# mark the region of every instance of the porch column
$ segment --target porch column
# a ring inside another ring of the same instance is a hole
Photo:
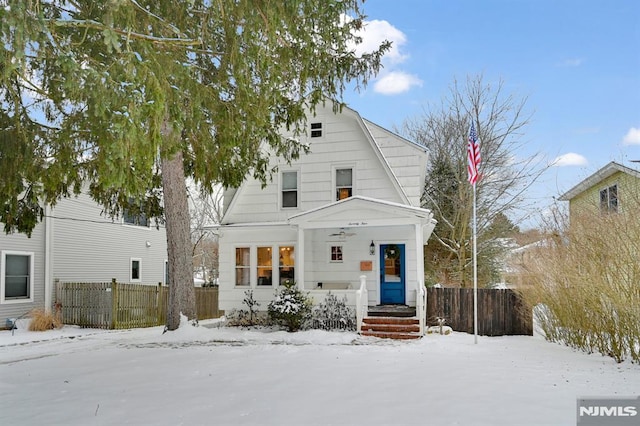
[[[424,242],[423,225],[420,223],[415,223],[415,230],[417,265],[417,272],[418,286],[421,282],[424,286]]]
[[[305,263],[305,259],[304,255],[305,251],[304,234],[304,229],[298,225],[297,243],[296,258],[296,263],[297,287],[302,290],[304,290],[305,276],[304,277]]]

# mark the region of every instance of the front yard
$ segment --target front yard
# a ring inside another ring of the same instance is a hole
[[[206,326],[182,328],[162,335],[162,327],[121,331],[70,328],[42,333],[27,332],[23,326],[13,336],[7,331],[0,331],[0,394],[3,402],[0,424],[62,424],[71,425],[104,424],[212,424],[223,425],[258,424],[288,425],[325,424],[517,425],[576,424],[576,398],[590,395],[605,396],[637,395],[640,378],[640,366],[626,362],[621,364],[599,355],[588,355],[533,337],[481,337],[475,346],[472,335],[457,333],[448,336],[428,335],[418,341],[400,342],[361,337],[356,334],[313,330],[298,333],[247,331],[234,328],[211,328],[216,321],[208,321]]]

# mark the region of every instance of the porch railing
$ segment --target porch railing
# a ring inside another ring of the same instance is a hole
[[[357,332],[360,333],[362,328],[362,323],[364,318],[368,312],[368,295],[366,285],[366,275],[360,275],[360,286],[358,290],[356,290],[356,310]]]
[[[423,335],[425,334],[426,326],[426,318],[427,300],[427,296],[426,289],[422,281],[418,281],[418,286],[416,292],[416,309],[419,320],[420,334]]]

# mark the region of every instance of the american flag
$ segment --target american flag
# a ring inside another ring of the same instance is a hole
[[[469,133],[468,142],[468,181],[473,185],[475,185],[479,178],[478,170],[480,165],[481,159],[479,143],[477,139],[477,134],[474,125],[473,121],[472,121]]]

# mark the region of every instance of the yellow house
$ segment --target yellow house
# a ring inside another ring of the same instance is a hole
[[[615,162],[610,162],[599,170],[579,183],[561,196],[559,200],[569,202],[569,214],[570,220],[579,214],[589,214],[598,213],[602,215],[632,211],[637,215],[636,209],[629,206],[639,206],[640,196],[640,172]]]

